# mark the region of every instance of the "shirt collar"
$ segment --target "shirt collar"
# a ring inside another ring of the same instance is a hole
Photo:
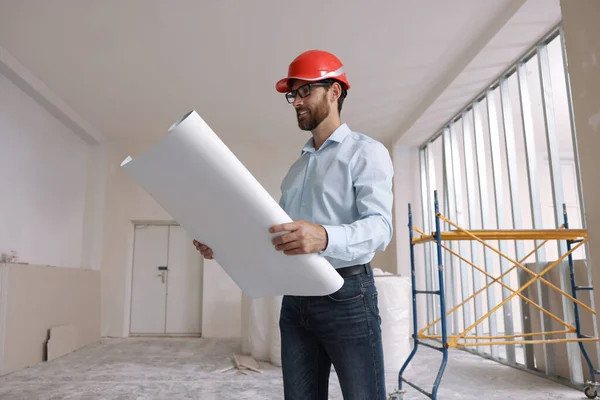
[[[344,123],[338,127],[329,137],[323,144],[321,147],[322,149],[329,141],[340,143],[346,138],[351,131],[347,124]],[[315,152],[313,138],[310,138],[306,143],[302,150],[302,154],[309,152]]]

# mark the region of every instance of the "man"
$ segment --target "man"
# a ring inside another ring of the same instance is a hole
[[[278,235],[272,241],[276,249],[288,255],[319,253],[332,264],[344,279],[344,284],[340,290],[328,296],[284,296],[280,316],[281,352],[285,400],[322,400],[328,398],[329,377],[332,363],[337,374],[345,400],[385,400],[386,396],[381,331],[376,289],[370,264],[375,252],[384,250],[392,238],[392,184],[393,168],[388,151],[382,144],[360,133],[354,132],[339,119],[342,106],[350,86],[339,59],[330,53],[313,49],[301,54],[290,64],[287,77],[277,82],[276,88],[295,109],[300,130],[312,132],[312,137],[306,144],[299,159],[292,165],[281,186],[282,193],[280,204],[294,222],[271,227],[270,232]],[[197,242],[193,242],[206,258],[212,258],[212,250]]]

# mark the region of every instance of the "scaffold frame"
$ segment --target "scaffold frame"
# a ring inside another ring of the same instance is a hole
[[[410,247],[413,318],[413,332],[414,346],[398,375],[398,389],[389,399],[401,399],[404,392],[403,385],[405,383],[433,400],[437,400],[437,393],[447,365],[449,348],[523,344],[568,343],[577,342],[590,372],[591,380],[586,383],[583,389],[588,398],[596,398],[600,384],[596,382],[596,376],[600,371],[595,368],[583,343],[590,342],[599,342],[598,338],[582,334],[580,316],[580,308],[595,316],[597,312],[577,298],[577,292],[594,290],[591,286],[578,286],[575,281],[573,252],[588,242],[587,229],[569,229],[568,217],[565,204],[563,207],[563,224],[559,229],[503,230],[467,230],[440,213],[437,191],[434,191],[435,231],[429,234],[422,231],[413,225],[411,203],[408,204],[408,220]],[[469,335],[476,327],[517,296],[549,317],[564,326],[565,330],[545,332],[522,333],[507,335]],[[487,277],[492,281],[447,312],[445,296],[443,250],[448,252]],[[494,284],[499,284],[511,294],[490,310],[482,317],[458,334],[447,334],[447,319],[456,311]],[[479,243],[510,262],[513,266],[496,278],[444,244],[444,241],[471,240]],[[442,360],[431,393],[404,378],[404,372],[419,349],[419,345],[442,352]],[[570,324],[542,307],[522,293],[530,286],[538,281],[553,289],[572,302],[574,309],[574,324]],[[415,246],[432,241],[437,246],[437,260],[438,290],[419,290],[416,283]],[[565,241],[567,251],[537,274],[522,264],[549,241]],[[533,240],[542,242],[522,259],[517,261],[487,243],[488,240],[503,241]],[[440,317],[419,330],[418,323],[417,295],[426,295],[439,296]],[[571,293],[566,292],[544,278],[545,274],[565,260],[568,259],[571,284]],[[513,289],[503,282],[503,278],[518,267],[533,277],[517,289]],[[434,335],[426,333],[433,327],[441,322],[441,335]],[[442,232],[441,227],[443,221],[455,229]],[[432,345],[424,340],[441,341],[441,346]],[[556,336],[569,334],[577,337],[553,338]]]

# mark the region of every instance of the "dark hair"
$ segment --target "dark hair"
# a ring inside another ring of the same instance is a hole
[[[343,108],[343,103],[347,95],[347,91],[345,88],[343,83],[336,80],[332,78],[324,80],[321,82],[328,83],[330,86],[337,82],[340,85],[342,92],[339,98],[338,99],[338,113],[341,114],[342,106]],[[327,90],[330,88],[328,86]]]

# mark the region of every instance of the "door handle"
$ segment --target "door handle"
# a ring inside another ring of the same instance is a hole
[[[165,274],[168,270],[168,266],[158,266],[157,268],[160,272],[157,276],[157,277],[161,277],[163,285],[165,282]]]

